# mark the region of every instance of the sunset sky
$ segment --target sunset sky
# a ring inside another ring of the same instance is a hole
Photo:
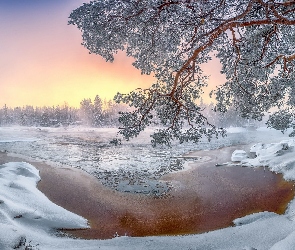
[[[131,65],[132,59],[121,53],[116,57],[114,63],[107,63],[97,55],[90,54],[81,44],[82,40],[80,31],[74,25],[67,25],[69,15],[72,10],[80,6],[86,0],[0,0],[0,108],[5,104],[10,107],[29,105],[38,106],[44,106],[61,105],[66,101],[69,105],[78,107],[80,102],[84,98],[93,98],[97,94],[104,98],[111,99],[118,92],[126,93],[138,87],[148,87],[153,81],[152,76],[144,76]],[[212,75],[211,84],[219,80],[219,66],[213,66],[217,69],[209,73]]]

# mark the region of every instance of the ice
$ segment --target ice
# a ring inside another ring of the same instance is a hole
[[[117,138],[117,128],[90,128],[79,126],[75,126],[52,128],[48,127],[44,128],[26,127],[17,126],[13,127],[0,128],[0,139],[5,138],[6,143],[0,143],[0,150],[7,150],[12,156],[15,155],[32,160],[39,160],[58,165],[65,165],[81,169],[96,177],[105,185],[119,191],[134,192],[140,192],[147,195],[164,195],[170,187],[172,183],[162,182],[159,181],[162,176],[173,171],[178,171],[182,169],[188,169],[187,161],[192,161],[181,156],[188,152],[199,150],[209,150],[227,146],[236,145],[254,142],[275,140],[278,134],[283,136],[275,130],[265,130],[263,133],[255,131],[248,131],[243,128],[229,128],[227,137],[218,139],[213,138],[209,144],[206,139],[202,140],[197,144],[192,143],[174,144],[171,148],[163,147],[153,148],[150,143],[150,135],[152,129],[147,130],[134,139],[128,142],[122,140],[122,145],[115,146],[109,143],[112,139]],[[124,180],[130,176],[133,176],[140,181],[139,186],[132,188],[129,187],[129,183]]]

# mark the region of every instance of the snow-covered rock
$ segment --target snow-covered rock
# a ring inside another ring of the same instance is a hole
[[[250,152],[255,153],[257,158],[251,159],[245,159],[240,163],[244,166],[255,167],[269,167],[270,170],[277,173],[282,173],[286,180],[295,180],[295,153],[294,148],[295,142],[294,139],[284,140],[278,143],[263,144],[261,143],[255,145],[251,147]]]
[[[248,158],[248,157],[247,153],[243,150],[236,150],[232,153],[231,160],[231,161],[236,162],[241,162],[243,160]]]

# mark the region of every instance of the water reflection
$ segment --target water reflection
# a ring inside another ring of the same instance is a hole
[[[293,183],[284,181],[281,175],[275,174],[262,168],[253,169],[238,167],[221,167],[217,168],[200,167],[193,170],[172,175],[165,177],[170,181],[179,182],[179,188],[170,191],[170,196],[163,198],[157,199],[140,195],[129,194],[128,196],[122,196],[128,200],[122,201],[117,207],[110,203],[104,203],[104,208],[94,207],[90,208],[94,214],[90,217],[92,229],[86,230],[70,231],[73,235],[85,238],[113,238],[115,231],[120,235],[136,236],[159,235],[173,235],[199,233],[224,227],[231,226],[234,219],[255,212],[266,211],[275,212],[280,214],[284,212],[288,203],[294,196]],[[87,218],[87,214],[81,214]],[[113,198],[116,199],[115,193]]]

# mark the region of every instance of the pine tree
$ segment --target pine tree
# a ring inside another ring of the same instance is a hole
[[[282,109],[269,118],[269,126],[283,130],[293,126],[295,136],[295,83],[295,46],[295,0],[216,0],[208,1],[186,0],[167,0],[163,1],[153,0],[96,0],[84,5],[71,12],[69,23],[77,26],[83,33],[83,45],[92,53],[100,55],[107,61],[114,61],[114,55],[120,50],[126,51],[127,55],[134,58],[134,66],[144,74],[154,74],[155,80],[149,89],[139,88],[127,94],[118,93],[115,98],[116,102],[132,106],[136,109],[131,112],[122,112],[120,119],[120,133],[127,139],[134,137],[151,124],[155,115],[163,127],[151,135],[154,146],[159,143],[169,144],[171,139],[177,139],[181,142],[188,141],[198,142],[205,135],[208,139],[224,134],[223,130],[219,130],[203,115],[202,110],[198,104],[208,80],[200,66],[211,60],[213,56],[219,59],[222,65],[222,72],[226,77],[226,82],[213,91],[216,101],[216,110],[226,112],[232,105],[243,118],[261,120],[265,112],[274,107]]]
[[[94,122],[93,111],[93,105],[91,100],[90,98],[88,99],[83,99],[80,103],[80,117],[82,121],[85,125],[92,126]]]
[[[101,127],[103,124],[103,117],[102,102],[101,97],[100,99],[99,95],[96,95],[94,100],[93,109],[93,125],[96,127]]]

